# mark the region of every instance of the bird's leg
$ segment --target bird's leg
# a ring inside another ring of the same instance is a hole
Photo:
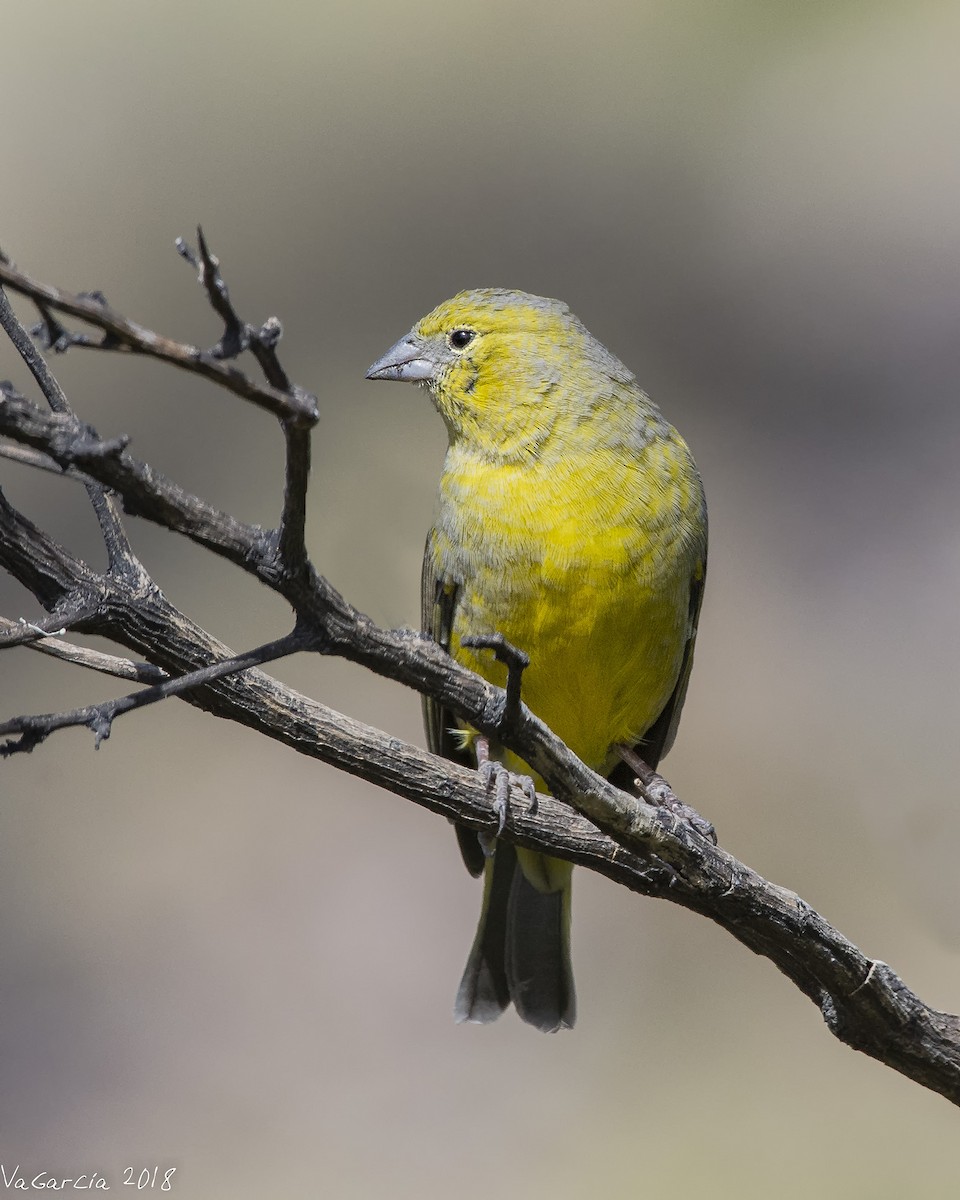
[[[664,808],[680,819],[688,823],[702,836],[716,844],[717,836],[713,824],[699,814],[696,810],[680,801],[666,780],[648,765],[633,748],[623,744],[618,744],[614,748],[618,755],[636,774],[636,784],[641,794],[652,806]]]
[[[475,741],[478,769],[488,791],[493,790],[494,795],[493,808],[498,817],[497,836],[502,834],[509,805],[510,778],[508,772],[501,763],[491,757],[489,739],[481,735]],[[489,855],[493,848],[491,843],[496,839],[481,833],[480,840],[485,852]]]
[[[462,638],[461,645],[473,649],[489,649],[494,651],[495,659],[507,667],[507,675],[504,705],[498,723],[498,732],[505,732],[516,725],[520,716],[522,675],[530,661],[528,655],[505,639],[501,633],[496,632],[489,635],[475,635]]]
[[[461,645],[468,648],[493,650],[497,660],[507,667],[507,676],[503,708],[497,726],[500,733],[506,732],[516,725],[521,714],[521,687],[523,670],[529,665],[529,656],[506,640],[500,632],[487,635],[475,635],[462,638]],[[533,780],[529,776],[513,774],[491,756],[489,738],[479,734],[475,742],[478,767],[488,789],[494,788],[494,810],[498,816],[497,837],[503,832],[509,805],[510,786],[516,784],[530,800],[530,812],[535,815],[537,808],[536,789]],[[481,837],[485,851],[492,854],[492,846],[489,852]]]

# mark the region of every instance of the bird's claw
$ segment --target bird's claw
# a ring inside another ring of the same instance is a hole
[[[716,845],[717,835],[714,825],[698,813],[695,809],[679,800],[666,780],[648,765],[631,746],[619,745],[615,747],[620,758],[636,773],[635,784],[640,796],[653,806],[663,809],[676,819],[690,825],[698,834]]]
[[[494,798],[492,808],[498,819],[496,835],[498,837],[503,833],[510,804],[510,787],[516,785],[521,789],[530,802],[531,814],[535,813],[537,808],[536,788],[530,776],[517,775],[509,771],[499,761],[488,759],[479,764],[478,769],[488,792],[493,790]]]
[[[679,807],[671,810],[682,820],[689,824],[698,834],[716,846],[718,840],[715,825],[690,806],[680,803]]]
[[[494,794],[493,809],[498,818],[496,836],[500,836],[504,828],[509,807],[509,794],[511,783],[510,774],[502,764],[494,760],[489,760],[480,764],[479,771],[488,792],[492,790]]]
[[[690,825],[698,834],[716,845],[718,840],[714,825],[700,814],[696,809],[682,802],[660,776],[656,776],[654,782],[646,786],[646,793],[650,802],[670,813],[673,817]]]

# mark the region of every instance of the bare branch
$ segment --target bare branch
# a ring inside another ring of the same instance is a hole
[[[258,528],[244,525],[187,494],[128,455],[120,443],[103,443],[90,428],[42,414],[25,403],[10,400],[0,404],[0,431],[43,450],[63,465],[81,465],[90,475],[121,493],[127,509],[189,536],[242,566],[288,599],[296,611],[300,628],[311,636],[313,649],[339,655],[435,698],[483,734],[497,738],[545,780],[555,796],[566,801],[632,848],[654,853],[676,868],[697,872],[701,866],[703,834],[691,827],[680,811],[654,807],[620,790],[582,762],[522,704],[506,726],[507,694],[456,663],[430,639],[410,631],[381,629],[345,601],[313,568],[293,578],[278,570],[273,541]]]
[[[278,551],[280,559],[286,572],[291,575],[304,572],[307,565],[305,537],[307,485],[310,468],[310,443],[309,432],[285,422],[283,430],[285,440],[286,458],[284,499]]]
[[[257,527],[244,524],[187,493],[145,464],[126,453],[126,437],[104,441],[91,426],[80,423],[75,417],[44,413],[21,397],[0,393],[0,432],[43,453],[64,469],[76,466],[104,486],[112,488],[122,496],[126,511],[147,517],[163,527],[177,531],[240,565],[246,565],[247,556],[254,547],[259,547],[258,560],[272,557],[267,536]]]
[[[0,744],[0,758],[23,752],[29,753],[55,731],[71,727],[86,726],[95,733],[95,749],[110,736],[114,720],[120,715],[174,696],[181,696],[192,689],[258,665],[288,656],[305,648],[303,637],[295,632],[286,637],[216,663],[161,682],[137,692],[99,704],[59,713],[17,717],[0,724],[0,736],[19,735],[16,739]]]
[[[16,316],[2,287],[0,287],[0,324],[11,340],[55,413],[72,416],[72,411],[65,394],[44,359],[32,342]],[[115,571],[137,571],[139,567],[122,526],[116,504],[97,483],[89,482],[85,486],[98,521],[107,551],[111,569]]]
[[[382,630],[352,606],[313,568],[302,549],[301,513],[309,464],[306,438],[288,447],[287,493],[280,537],[217,511],[128,454],[123,440],[105,441],[68,413],[45,414],[17,396],[0,396],[0,431],[66,469],[76,468],[121,494],[127,510],[175,530],[229,559],[289,600],[297,615],[297,630],[281,643],[344,657],[431,696],[486,736],[496,736],[545,780],[554,796],[539,798],[535,811],[519,791],[506,812],[505,839],[584,864],[641,893],[670,900],[713,920],[774,964],[816,1003],[834,1035],[960,1104],[960,1019],[925,1006],[884,963],[868,958],[795,894],[769,883],[703,835],[660,776],[636,766],[651,804],[620,790],[589,769],[519,702],[519,669],[508,694],[461,667],[429,639],[407,630]],[[56,728],[82,722],[104,737],[117,713],[172,694],[480,830],[493,833],[497,820],[479,775],[436,758],[286,689],[249,665],[266,646],[238,657],[175,609],[146,576],[97,575],[10,506],[0,493],[0,562],[51,611],[80,613],[76,629],[105,635],[169,674],[169,680],[120,700],[48,718],[20,718],[2,728],[35,745]],[[101,300],[58,293],[0,263],[0,276],[46,308],[79,317],[104,331],[104,345],[147,353],[215,380],[303,431],[312,419],[293,388],[259,387],[209,354],[167,342],[112,313]],[[233,312],[213,257],[202,243],[198,266],[226,324],[220,352],[226,354],[233,321],[253,348],[250,331]]]
[[[29,622],[22,618],[15,622],[0,617],[0,651],[20,646],[30,646],[44,639],[65,634],[68,626],[89,615],[91,610],[81,604],[77,606],[71,614],[65,616],[63,612],[58,611],[43,621],[37,623]]]
[[[696,869],[674,869],[643,839],[609,835],[553,797],[539,797],[535,815],[520,790],[515,790],[507,815],[505,837],[520,844],[585,865],[643,894],[670,900],[716,921],[754,951],[767,957],[817,1004],[833,1034],[960,1104],[960,1020],[925,1006],[886,965],[868,958],[793,893],[775,886],[665,813],[659,849],[668,849],[672,836],[686,836],[701,849]],[[252,670],[197,688],[183,698],[219,716],[241,722],[299,751],[330,763],[472,827],[492,833],[497,822],[481,777],[326,708]],[[231,655],[159,597],[152,599],[149,620],[144,621],[134,602],[114,597],[111,634],[135,649],[147,650],[144,640],[160,620],[169,637],[159,652],[168,671],[179,672],[200,655]]]
[[[277,552],[281,572],[289,576],[303,575],[307,568],[305,538],[306,496],[310,465],[309,429],[317,418],[316,399],[291,383],[275,351],[283,332],[279,320],[271,318],[258,329],[242,320],[231,302],[218,260],[211,252],[202,231],[198,227],[199,256],[181,239],[177,239],[177,251],[198,270],[199,281],[212,307],[224,322],[224,332],[219,342],[206,355],[212,360],[222,361],[233,358],[249,349],[257,360],[272,391],[285,393],[293,404],[282,411],[270,408],[282,420],[287,460],[284,499]],[[75,344],[110,349],[126,348],[146,353],[167,340],[142,329],[109,312],[101,292],[72,297],[34,282],[0,258],[0,280],[6,268],[10,284],[33,298],[43,317],[43,331],[48,344],[64,349]],[[60,308],[71,313],[82,303],[82,317],[104,328],[107,334],[100,344],[71,336],[53,316],[51,309]],[[18,344],[25,343],[35,359],[44,362],[21,328]],[[61,403],[50,403],[55,412],[70,412],[64,396]],[[117,323],[129,325],[130,339],[125,341],[118,331]],[[9,399],[23,399],[10,389],[6,389]],[[136,511],[127,498],[128,511]],[[33,465],[47,465],[35,459]]]
[[[85,483],[93,482],[80,472],[72,468],[63,469],[48,456],[21,445],[16,445],[0,442],[0,457],[40,470],[47,471],[60,477],[74,480]],[[3,384],[0,380],[0,391],[3,391]]]
[[[307,564],[305,571],[289,575],[278,565],[274,538],[257,527],[244,524],[187,493],[126,452],[123,438],[105,443],[91,427],[68,418],[45,414],[22,399],[0,397],[0,432],[43,451],[62,466],[76,466],[122,495],[126,510],[186,536],[234,562],[285,597],[294,608],[302,625],[313,632],[314,648],[343,656],[420,691],[429,691],[487,735],[496,736],[513,750],[526,744],[525,759],[549,782],[563,788],[571,762],[587,773],[570,795],[592,788],[591,794],[605,797],[594,806],[599,812],[619,792],[567,752],[563,767],[555,764],[566,747],[524,708],[507,732],[503,729],[504,693],[456,663],[427,637],[409,631],[383,631],[352,606]],[[547,740],[534,752],[530,734]],[[636,831],[638,818],[634,812],[626,821]]]
[[[108,306],[100,293],[74,294],[41,283],[26,275],[0,256],[0,281],[47,309],[68,314],[104,331],[105,337],[98,342],[91,340],[69,342],[91,348],[131,353],[156,358],[208,379],[279,418],[312,425],[318,416],[315,399],[305,393],[289,394],[270,386],[260,385],[236,368],[218,360],[213,354],[159,335],[123,317]]]
[[[241,319],[230,299],[228,288],[220,270],[220,260],[210,251],[202,229],[198,225],[197,232],[199,255],[194,253],[182,238],[176,239],[176,247],[179,253],[198,270],[198,279],[211,305],[224,322],[224,333],[219,343],[210,352],[215,358],[230,359],[249,349],[256,359],[268,383],[277,390],[287,393],[299,391],[291,383],[276,354],[276,348],[282,336],[282,326],[277,318],[270,318],[259,330]]]
[[[14,622],[0,616],[0,650],[21,644],[28,649],[105,674],[119,678],[150,684],[158,683],[169,677],[165,671],[148,663],[140,662],[96,651],[67,642],[55,635],[44,635],[40,627],[22,621]],[[25,631],[33,636],[6,642],[3,635],[20,634]],[[51,618],[51,624],[56,622]]]
[[[219,259],[210,251],[202,229],[197,228],[199,254],[195,254],[183,239],[177,239],[177,249],[198,271],[199,281],[212,306],[224,322],[224,333],[220,341],[210,352],[216,358],[234,358],[248,348],[256,359],[268,383],[274,388],[288,394],[303,394],[291,382],[276,353],[276,348],[282,336],[282,325],[276,318],[271,318],[258,329],[241,319],[230,299],[228,289],[221,272]],[[281,519],[278,552],[283,571],[291,575],[302,572],[306,565],[305,529],[307,488],[310,466],[310,424],[297,420],[284,419],[282,423],[286,450],[286,463],[283,514]]]

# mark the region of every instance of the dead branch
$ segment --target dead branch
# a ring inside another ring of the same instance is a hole
[[[58,350],[79,346],[148,355],[207,378],[278,418],[286,442],[287,462],[277,530],[265,531],[217,510],[129,454],[123,436],[104,438],[74,415],[48,367],[22,330],[0,288],[2,325],[24,358],[50,411],[45,411],[7,386],[0,387],[0,434],[22,463],[81,476],[89,490],[110,555],[108,572],[99,575],[0,497],[0,565],[32,592],[52,617],[35,631],[8,621],[0,631],[0,650],[25,643],[42,650],[60,628],[98,634],[143,657],[160,676],[137,675],[153,685],[120,700],[63,714],[12,718],[0,730],[15,735],[6,752],[29,749],[58,728],[81,724],[104,730],[122,713],[172,694],[475,828],[494,833],[497,820],[480,776],[335,712],[275,682],[253,666],[294,649],[339,655],[433,697],[488,736],[496,736],[546,780],[553,794],[531,803],[515,788],[503,833],[507,839],[585,865],[642,894],[669,900],[713,920],[774,964],[816,1003],[835,1036],[960,1104],[960,1019],[925,1006],[883,962],[868,958],[795,894],[769,883],[714,843],[659,777],[635,763],[643,799],[621,791],[581,763],[518,699],[516,685],[508,695],[456,664],[428,638],[407,630],[381,629],[346,601],[308,560],[303,537],[309,472],[309,431],[317,415],[312,396],[291,384],[277,357],[280,323],[246,324],[235,311],[215,259],[201,236],[198,253],[183,248],[225,330],[219,343],[207,352],[163,338],[111,310],[99,295],[74,295],[40,283],[0,259],[0,281],[34,301],[41,315],[40,335]],[[189,538],[247,572],[289,601],[297,621],[292,635],[238,656],[169,603],[130,551],[117,511],[115,495],[126,510]],[[251,353],[266,381],[261,384],[225,360]],[[79,318],[98,333],[72,333],[60,318]]]

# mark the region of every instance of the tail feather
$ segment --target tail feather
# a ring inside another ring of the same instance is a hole
[[[570,913],[571,879],[569,869],[558,891],[543,892],[534,887],[518,864],[513,873],[508,914],[505,966],[510,996],[521,1019],[546,1033],[573,1027],[576,1017],[576,1003],[570,952]]]
[[[546,1032],[574,1026],[576,1005],[570,954],[570,912],[571,882],[570,865],[531,855],[531,875],[556,881],[557,886],[547,892],[531,883],[513,846],[500,840],[485,867],[484,896],[478,928],[458,992],[454,1012],[456,1021],[491,1022],[513,1001],[521,1019]],[[541,872],[533,872],[533,859],[540,860]]]
[[[457,1022],[489,1023],[495,1020],[511,1002],[505,967],[505,950],[508,922],[508,911],[512,877],[516,859],[511,846],[508,854],[501,854],[502,844],[493,856],[487,859],[484,868],[484,894],[478,926],[455,1002],[454,1017]]]

